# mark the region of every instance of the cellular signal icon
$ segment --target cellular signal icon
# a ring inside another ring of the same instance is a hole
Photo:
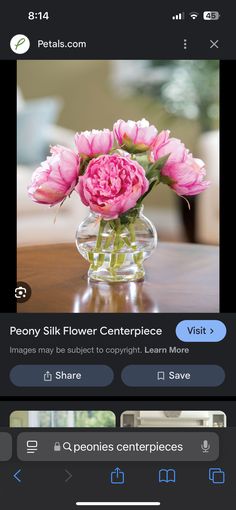
[[[172,20],[184,20],[185,18],[185,13],[183,12],[181,13],[179,13],[173,16],[172,15]]]

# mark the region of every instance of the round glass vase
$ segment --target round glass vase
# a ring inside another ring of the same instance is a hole
[[[89,279],[93,281],[111,282],[130,282],[140,280],[144,278],[145,272],[143,265],[144,261],[149,257],[157,245],[157,233],[155,228],[151,221],[143,215],[143,206],[132,216],[126,214],[114,220],[105,220],[98,214],[91,212],[79,226],[76,233],[76,245],[79,252],[90,264],[88,273]]]

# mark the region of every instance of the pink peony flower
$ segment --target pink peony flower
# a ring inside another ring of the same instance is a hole
[[[129,120],[126,122],[122,120],[118,120],[114,125],[113,130],[118,143],[126,149],[131,150],[135,152],[140,152],[147,151],[154,143],[156,139],[157,135],[157,130],[154,125],[149,125],[149,122],[145,119],[136,122]]]
[[[166,164],[161,172],[161,174],[170,178],[172,182],[170,185],[173,190],[179,195],[183,196],[194,195],[198,194],[210,186],[210,181],[204,180],[206,173],[204,163],[202,160],[194,158],[190,154],[183,163],[174,163]]]
[[[170,130],[165,130],[160,132],[157,137],[151,153],[151,158],[154,162],[161,158],[170,154],[166,164],[170,164],[170,162],[184,162],[189,152],[186,148],[184,144],[178,139],[174,138],[170,138]]]
[[[92,157],[100,154],[109,153],[113,146],[114,140],[114,136],[112,132],[108,129],[102,129],[104,130],[99,130],[85,131],[80,133],[76,133],[75,138],[75,143],[80,156],[83,157]]]
[[[80,178],[76,190],[80,195],[82,201],[86,206],[90,206],[91,210],[98,213],[105,219],[114,219],[126,211],[135,206],[138,200],[148,189],[149,183],[145,175],[145,172],[141,165],[132,159],[113,154],[114,155],[104,155],[90,161],[84,174]]]
[[[46,161],[42,162],[40,167],[37,168],[33,174],[31,183],[28,189],[28,194],[33,201],[43,204],[54,205],[62,201],[74,188],[78,180],[80,163],[80,159],[76,154],[76,153],[69,149],[61,146],[55,146],[51,148],[51,156],[47,157]]]
[[[204,180],[206,174],[204,162],[199,159],[193,158],[192,154],[188,151],[183,143],[177,139],[169,137],[169,131],[163,131],[158,135],[151,157],[154,162],[170,153],[167,161],[161,171],[161,175],[169,178],[170,182],[168,183],[173,190],[179,195],[195,195],[205,190],[211,182]]]

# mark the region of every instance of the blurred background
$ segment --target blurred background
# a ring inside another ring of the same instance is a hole
[[[76,228],[88,212],[74,193],[58,211],[58,206],[51,208],[33,203],[28,197],[26,189],[31,177],[32,172],[49,153],[49,145],[57,144],[73,147],[74,132],[78,131],[107,128],[112,129],[113,124],[118,118],[137,120],[144,118],[155,124],[158,130],[170,129],[173,136],[182,140],[195,156],[204,160],[206,164],[207,176],[211,181],[211,187],[198,197],[191,198],[191,211],[189,212],[186,202],[166,186],[160,185],[156,192],[149,195],[145,202],[145,213],[156,225],[160,240],[176,242],[196,242],[208,244],[219,244],[219,61],[200,60],[154,60],[80,61],[76,60],[40,61],[22,60],[18,62],[17,152],[18,168],[17,177],[18,199],[18,245],[25,245],[73,241]]]

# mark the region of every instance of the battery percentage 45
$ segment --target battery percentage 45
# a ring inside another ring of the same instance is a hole
[[[220,13],[217,11],[204,11],[203,15],[203,19],[206,20],[219,20],[220,16]]]

